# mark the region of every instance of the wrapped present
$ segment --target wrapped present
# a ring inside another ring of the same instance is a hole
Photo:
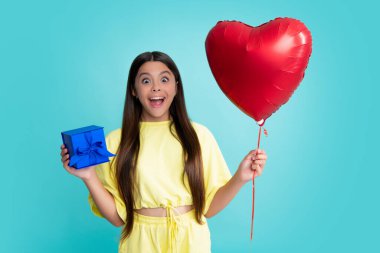
[[[84,127],[72,130],[61,132],[62,139],[64,144],[68,150],[70,158],[69,165],[70,166],[78,169],[98,164],[104,163],[109,161],[109,157],[115,156],[115,154],[110,153],[107,149],[104,134],[103,127],[92,125],[90,126]]]

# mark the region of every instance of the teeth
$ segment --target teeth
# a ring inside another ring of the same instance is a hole
[[[150,100],[160,100],[165,98],[163,97],[152,97],[154,98],[150,98]]]

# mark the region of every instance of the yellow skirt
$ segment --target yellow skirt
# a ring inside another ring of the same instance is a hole
[[[211,253],[211,243],[209,227],[205,218],[203,217],[204,224],[200,225],[195,218],[195,212],[194,209],[186,213],[178,215],[171,213],[166,217],[157,217],[147,216],[135,213],[135,217],[133,229],[131,234],[126,240],[119,242],[119,253],[137,253],[141,252],[148,253]]]

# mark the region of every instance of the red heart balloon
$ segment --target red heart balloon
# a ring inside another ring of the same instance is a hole
[[[220,88],[229,99],[244,112],[255,119],[261,125],[282,105],[287,102],[303,78],[312,50],[311,34],[304,24],[293,18],[277,18],[257,27],[253,27],[238,21],[219,21],[210,31],[205,42],[207,58],[213,74]]]

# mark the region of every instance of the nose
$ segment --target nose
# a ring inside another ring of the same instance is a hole
[[[157,83],[155,82],[153,82],[152,89],[153,92],[161,91],[160,90]]]

